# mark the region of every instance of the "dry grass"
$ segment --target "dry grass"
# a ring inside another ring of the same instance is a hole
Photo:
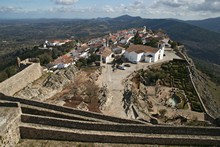
[[[58,93],[46,102],[55,103],[58,101],[63,101],[65,102],[64,106],[72,107],[73,108],[77,108],[77,106],[83,102],[87,104],[88,106],[89,111],[97,112],[101,112],[99,109],[100,104],[99,101],[98,95],[99,91],[99,87],[93,82],[91,80],[89,75],[95,72],[97,69],[97,67],[95,71],[94,67],[93,69],[89,69],[81,70],[77,75],[72,83],[64,88],[60,93]]]

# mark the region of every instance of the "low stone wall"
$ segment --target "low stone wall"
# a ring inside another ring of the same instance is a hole
[[[70,108],[54,105],[41,102],[30,100],[18,98],[2,95],[0,95],[0,100],[4,100],[8,101],[19,102],[22,104],[31,105],[29,106],[34,106],[47,109],[53,110],[66,113],[72,114],[79,115],[87,117],[95,118],[96,119],[100,119],[112,122],[121,123],[128,123],[139,124],[143,124],[142,122],[134,120],[124,119],[119,118],[110,116],[107,116],[102,114],[91,112],[84,111],[72,108]]]
[[[42,76],[42,70],[40,64],[41,63],[33,63],[26,68],[20,72],[6,80],[0,83],[0,92],[10,96],[14,95],[15,93],[19,91],[25,87],[30,83],[36,80],[40,77]]]
[[[220,136],[220,128],[215,128],[195,127],[186,127],[162,126],[157,126],[137,125],[109,124],[103,123],[99,123],[93,122],[93,123],[74,121],[55,119],[51,118],[34,116],[26,115],[22,115],[21,120],[23,122],[29,123],[46,125],[60,127],[75,129],[91,130],[100,131],[120,132],[124,132],[131,133],[129,132],[136,133],[156,134],[183,135],[197,135],[216,136]]]
[[[8,117],[1,119],[1,121],[5,121],[4,123],[6,123],[6,126],[3,126],[5,127],[0,129],[0,146],[3,147],[14,147],[19,142],[20,138],[20,132],[19,128],[20,122],[20,118],[21,112],[19,107],[17,103],[2,103],[1,101],[0,106],[0,112],[3,109],[7,108],[8,109],[13,109],[12,114]],[[1,128],[2,126],[2,124],[0,126]],[[0,122],[1,124],[2,122]]]
[[[163,135],[157,137],[152,135],[146,136],[135,136],[129,135],[131,136],[107,135],[103,135],[102,133],[96,134],[91,134],[75,133],[63,131],[59,131],[47,129],[40,129],[22,126],[21,128],[20,126],[21,138],[24,139],[41,139],[52,140],[69,141],[84,142],[88,142],[109,143],[115,143],[136,144],[146,144],[167,145],[219,145],[220,141],[218,140],[212,139],[205,139],[195,138],[197,137],[190,138],[189,136],[185,136],[184,138],[179,137],[175,138],[167,137]]]
[[[1,102],[0,100],[0,107],[20,107],[19,104],[15,102],[16,103],[6,102]]]
[[[84,117],[73,115],[70,114],[68,115],[64,113],[56,112],[48,111],[40,109],[32,108],[30,108],[22,106],[21,108],[22,112],[22,113],[27,114],[36,115],[40,116],[51,117],[65,119],[73,120],[84,121],[94,122],[97,120],[93,119],[92,119]]]

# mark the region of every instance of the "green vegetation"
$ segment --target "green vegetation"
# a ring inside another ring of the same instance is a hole
[[[2,58],[0,58],[0,82],[1,82],[19,72],[19,70],[17,66],[17,62],[16,57],[18,57],[22,60],[29,58],[39,58],[40,60],[41,65],[45,65],[49,63],[58,57],[63,55],[70,51],[74,46],[74,43],[68,43],[62,46],[54,47],[53,50],[39,50],[37,46],[31,49],[25,48],[26,49],[22,49],[10,54],[2,56]]]
[[[140,71],[141,82],[147,86],[152,85],[156,85],[156,82],[160,81],[160,85],[171,87],[174,87],[184,91],[186,95],[186,100],[184,95],[180,93],[176,93],[176,96],[181,97],[182,102],[176,107],[183,109],[187,109],[188,108],[187,103],[187,98],[189,102],[190,102],[192,110],[199,112],[203,112],[203,108],[200,102],[196,92],[191,82],[187,68],[187,62],[184,60],[175,60],[168,63],[166,63],[162,64],[160,69],[152,69],[144,71]]]
[[[76,62],[76,66],[80,68],[82,67],[91,66],[94,62],[99,61],[100,61],[100,56],[95,54],[93,54],[87,58],[81,58]]]
[[[136,44],[143,44],[141,37],[139,36],[139,32],[137,32],[134,37],[133,39],[133,43]]]
[[[209,62],[205,62],[205,61],[193,58],[194,61],[197,68],[198,69],[204,73],[208,76],[209,76],[212,81],[218,85],[220,85],[220,65],[214,64]]]
[[[153,47],[157,47],[158,45],[159,40],[154,38],[152,38],[149,42],[145,43],[145,45]]]
[[[185,95],[180,92],[176,92],[178,93],[175,93],[175,96],[179,97],[181,101],[177,106],[178,109],[189,109]]]
[[[162,117],[167,113],[167,110],[165,109],[161,109],[160,108],[159,113]]]

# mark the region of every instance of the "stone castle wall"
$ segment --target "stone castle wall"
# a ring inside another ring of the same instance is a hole
[[[92,134],[73,133],[62,130],[61,131],[46,129],[42,129],[26,127],[22,126],[20,129],[21,134],[21,138],[30,139],[41,139],[67,141],[88,142],[109,143],[115,143],[136,144],[145,144],[166,145],[215,145],[219,145],[220,141],[218,140],[212,139],[214,140],[206,139],[202,139],[194,137],[192,138],[184,137],[186,138],[180,138],[178,137],[172,138],[164,136],[163,137],[159,136],[155,136],[151,135],[147,136],[128,136],[109,134],[110,135],[100,133]]]
[[[40,65],[40,63],[33,63],[26,68],[20,72],[8,79],[0,83],[0,92],[6,95],[12,96],[13,95],[17,92],[24,88],[25,87],[32,82],[36,80],[42,76],[42,69]]]
[[[20,131],[19,127],[21,118],[21,113],[20,106],[16,103],[4,103],[0,102],[0,111],[5,108],[16,109],[16,111],[14,111],[13,115],[9,116],[9,118],[5,117],[1,118],[0,121],[0,123],[2,123],[1,121],[5,121],[6,125],[5,127],[0,130],[0,146],[3,147],[14,147],[19,142],[20,138]]]
[[[144,123],[137,120],[122,119],[120,118],[109,116],[98,113],[93,112],[89,112],[77,109],[71,108],[60,106],[49,104],[32,100],[17,98],[8,96],[0,95],[0,100],[5,100],[15,102],[20,102],[22,104],[38,107],[48,109],[53,111],[53,110],[65,113],[73,114],[74,115],[78,115],[82,116],[87,117],[98,119],[103,119],[101,120],[107,121],[119,123],[127,123],[138,124],[142,124]]]
[[[200,135],[215,136],[219,136],[220,134],[220,128],[204,127],[197,127],[175,126],[155,126],[139,125],[119,124],[111,124],[91,122],[90,123],[86,122],[78,121],[72,121],[63,119],[59,119],[44,117],[26,115],[22,115],[21,120],[23,122],[35,124],[47,125],[50,126],[66,128],[75,129],[89,130],[117,132],[125,132],[153,134],[159,134],[188,135]]]
[[[20,136],[23,139],[32,139],[55,140],[72,141],[89,142],[112,143],[143,144],[145,143],[150,144],[173,145],[219,145],[220,141],[216,136],[220,136],[220,128],[214,128],[210,127],[206,128],[202,127],[170,126],[149,126],[141,124],[127,124],[123,123],[121,124],[109,123],[87,122],[80,121],[74,120],[62,119],[40,116],[36,116],[28,114],[22,114],[20,118],[20,115],[15,121],[11,121],[13,126],[8,127],[12,130],[7,131],[5,136],[2,140],[2,144],[9,146],[10,140],[14,139],[13,136],[17,134],[15,141],[17,142]],[[21,104],[28,104],[41,106],[41,108],[46,107],[52,109],[51,112],[55,109],[62,111],[60,112],[66,111],[70,114],[70,110],[74,111],[74,109],[70,109],[63,107],[56,106],[39,102],[16,98],[11,97],[0,94],[0,100],[9,101],[21,102]],[[114,117],[103,116],[95,113],[85,112],[84,111],[84,115],[92,116],[97,117],[98,115],[104,119],[109,119]],[[3,104],[2,107],[10,107],[15,105],[13,104],[7,105]],[[86,130],[89,132],[80,132],[77,130]],[[23,122],[18,129],[18,127],[21,120]],[[79,113],[83,113],[83,111],[76,111]],[[20,134],[18,133],[20,128]],[[133,135],[129,133],[135,133]],[[118,119],[117,121],[122,121]]]

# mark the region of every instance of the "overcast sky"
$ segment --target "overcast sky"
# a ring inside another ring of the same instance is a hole
[[[133,16],[140,16],[144,18],[174,18],[186,20],[191,19],[203,19],[213,17],[220,17],[220,0],[0,0],[0,18],[63,18],[86,18],[109,17],[115,17],[126,14]]]

